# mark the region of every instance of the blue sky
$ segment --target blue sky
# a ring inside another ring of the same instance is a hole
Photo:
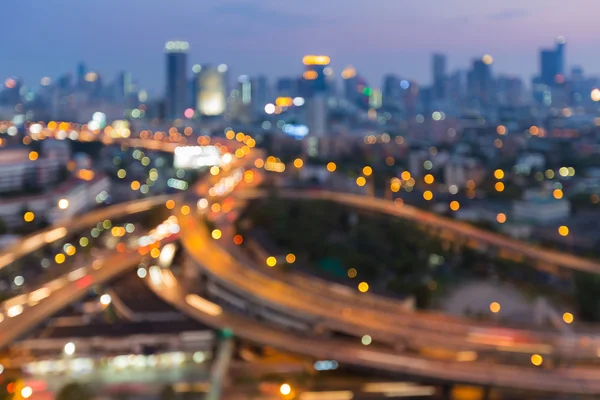
[[[600,7],[598,0],[411,0],[186,0],[3,0],[3,33],[0,37],[0,46],[4,55],[0,64],[0,77],[17,76],[25,79],[26,84],[36,85],[45,74],[54,77],[65,71],[74,71],[76,62],[82,60],[109,81],[121,70],[131,71],[142,87],[149,87],[158,95],[163,89],[164,61],[163,47],[166,40],[181,39],[190,42],[190,68],[193,63],[228,63],[233,74],[255,74],[262,72],[275,76],[300,73],[302,54],[321,53],[330,55],[336,72],[351,63],[377,87],[383,74],[390,72],[425,83],[430,82],[430,54],[436,51],[448,53],[450,69],[466,67],[473,58],[489,53],[495,57],[495,72],[518,74],[528,79],[538,68],[538,48],[551,45],[554,37],[562,35],[567,38],[567,65],[580,64],[590,73],[600,73],[600,55],[597,49],[600,26],[596,20]]]

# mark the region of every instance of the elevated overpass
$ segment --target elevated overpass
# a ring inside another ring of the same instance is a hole
[[[232,312],[189,291],[169,271],[165,270],[162,282],[152,282],[147,279],[147,284],[162,298],[188,315],[208,325],[218,328],[232,329],[237,336],[256,343],[266,344],[288,352],[300,354],[318,359],[332,359],[344,364],[430,379],[436,381],[473,384],[487,386],[563,393],[596,395],[600,394],[600,369],[587,369],[567,368],[545,369],[500,365],[483,362],[455,362],[441,361],[406,355],[387,347],[364,347],[356,341],[350,342],[325,336],[308,335],[296,331],[277,328],[236,312]]]
[[[303,191],[293,190],[281,190],[276,193],[280,198],[298,200],[324,200],[351,207],[403,218],[417,223],[432,229],[434,233],[445,239],[456,241],[468,246],[478,248],[491,248],[500,250],[499,257],[512,256],[533,262],[533,266],[546,271],[551,271],[557,268],[600,274],[600,262],[566,253],[545,248],[482,229],[465,222],[455,220],[419,209],[405,204],[398,205],[388,200],[346,193],[316,190]],[[232,194],[235,198],[248,200],[267,197],[268,193],[262,190],[240,191]]]

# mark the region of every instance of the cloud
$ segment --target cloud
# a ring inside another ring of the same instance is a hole
[[[523,9],[508,9],[489,14],[485,17],[492,20],[512,20],[521,18],[526,16],[529,14],[527,10]]]
[[[267,23],[271,26],[297,27],[310,25],[318,21],[315,17],[298,14],[294,14],[272,8],[268,8],[258,4],[249,2],[236,2],[234,3],[222,4],[212,8],[211,13],[218,16],[243,19],[248,23],[257,23],[262,24]]]

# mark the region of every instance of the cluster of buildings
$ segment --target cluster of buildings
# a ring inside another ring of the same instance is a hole
[[[13,230],[29,223],[42,224],[53,224],[70,219],[77,215],[98,205],[98,195],[110,192],[110,179],[102,174],[97,174],[91,171],[89,157],[81,154],[72,155],[67,141],[46,140],[41,142],[41,147],[38,152],[21,146],[5,148],[0,151],[0,218],[5,225]]]

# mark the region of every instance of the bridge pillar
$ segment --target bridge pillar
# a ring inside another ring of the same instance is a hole
[[[452,390],[453,386],[450,384],[446,384],[442,386],[441,395],[440,399],[445,400],[451,400],[452,398]]]
[[[489,400],[491,395],[491,388],[488,386],[487,386],[483,388],[482,396],[482,400]]]

